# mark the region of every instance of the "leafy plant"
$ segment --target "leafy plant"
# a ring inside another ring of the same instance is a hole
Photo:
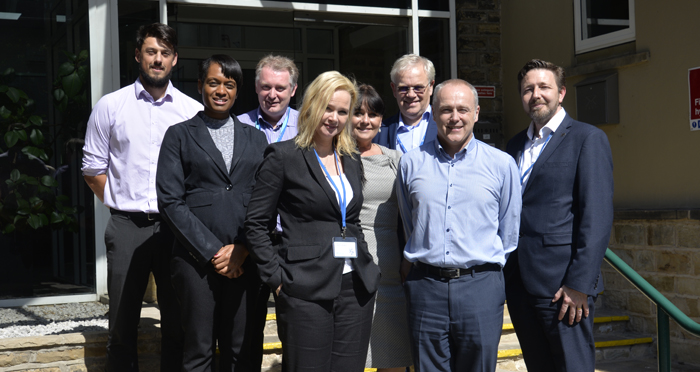
[[[81,51],[78,56],[66,53],[70,61],[61,64],[54,85],[53,95],[55,106],[63,117],[64,125],[56,126],[55,134],[48,141],[46,136],[48,124],[39,116],[34,114],[34,101],[23,91],[9,85],[15,75],[13,68],[6,70],[0,77],[0,159],[0,179],[4,179],[5,185],[0,185],[0,229],[3,233],[26,232],[49,226],[55,229],[77,230],[77,222],[74,216],[78,211],[76,207],[71,206],[70,199],[64,195],[57,195],[58,183],[54,177],[55,169],[47,164],[52,156],[52,148],[56,142],[63,143],[69,138],[79,136],[81,125],[89,113],[86,95],[87,68],[84,64],[88,57],[87,51]]]
[[[88,70],[85,64],[88,58],[88,54],[87,50],[83,50],[77,55],[65,52],[63,53],[68,57],[69,61],[63,63],[59,67],[56,78],[53,83],[54,88],[53,93],[54,102],[57,109],[62,115],[62,124],[58,129],[59,131],[56,136],[58,140],[64,141],[69,138],[83,138],[85,134],[81,132],[90,113],[90,106],[88,101],[86,87],[88,76]]]

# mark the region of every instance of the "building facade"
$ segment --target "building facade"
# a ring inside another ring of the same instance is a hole
[[[177,88],[199,101],[197,90],[198,61],[216,53],[228,54],[237,59],[243,68],[244,81],[232,113],[240,114],[258,106],[254,90],[254,70],[258,60],[269,52],[293,58],[301,71],[299,93],[321,72],[337,69],[363,83],[372,84],[386,100],[388,114],[398,110],[390,90],[389,71],[394,60],[403,54],[417,52],[431,59],[436,65],[438,82],[457,75],[455,0],[323,1],[177,0],[173,1],[109,0],[10,0],[0,3],[0,30],[6,52],[0,58],[0,97],[3,142],[0,146],[0,212],[0,306],[14,306],[95,300],[106,293],[106,258],[103,235],[110,213],[92,194],[83,181],[80,170],[85,126],[91,107],[104,95],[132,83],[139,74],[134,58],[136,29],[145,24],[164,22],[175,28],[179,35],[179,59],[171,80]],[[291,105],[300,104],[302,94],[297,94]],[[49,208],[62,212],[54,216]]]
[[[527,1],[503,0],[262,1],[258,0],[8,0],[0,3],[0,28],[6,53],[0,55],[0,112],[2,123],[0,153],[1,230],[16,219],[25,230],[0,234],[0,306],[96,300],[106,292],[106,262],[103,235],[109,212],[91,193],[80,175],[81,142],[90,108],[101,96],[133,82],[138,74],[134,56],[134,35],[139,26],[158,21],[165,22],[179,30],[179,61],[171,79],[178,88],[196,99],[197,61],[216,53],[230,54],[241,63],[245,80],[233,112],[239,114],[257,106],[253,85],[255,63],[267,53],[284,54],[296,60],[301,72],[300,89],[291,104],[299,104],[305,86],[324,70],[336,69],[376,88],[385,100],[388,116],[398,111],[389,86],[389,70],[395,58],[413,51],[430,58],[436,64],[438,82],[457,76],[485,89],[488,94],[480,98],[481,114],[475,129],[476,137],[499,148],[530,123],[521,106],[515,77],[524,63],[533,58],[547,59],[567,69],[567,94],[563,104],[570,116],[597,125],[607,134],[613,151],[616,217],[610,246],[689,316],[700,319],[700,170],[694,162],[700,154],[700,131],[692,127],[693,104],[689,94],[689,70],[700,66],[700,51],[693,47],[695,12],[700,11],[700,3],[683,0],[671,7],[661,3],[620,0]],[[41,181],[46,174],[56,181],[51,193],[68,197],[65,208],[76,207],[74,229],[26,228],[30,223],[41,226],[40,207],[51,198],[27,199],[27,206],[7,212],[8,183],[23,180],[11,171],[22,166],[35,172],[21,171]],[[655,309],[604,263],[607,306],[631,312],[637,330],[653,334]],[[673,327],[674,352],[678,359],[700,365],[697,355],[698,340]],[[32,132],[33,126],[10,126],[20,105],[28,106],[41,118],[43,142]],[[46,156],[39,162],[23,151],[25,146],[45,149]]]
[[[690,117],[700,108],[690,96],[689,71],[700,66],[700,49],[688,47],[699,34],[693,21],[700,4],[693,1],[677,1],[672,7],[659,3],[630,0],[603,1],[593,0],[556,1],[546,0],[527,1],[503,0],[501,4],[501,49],[503,76],[503,133],[508,139],[530,124],[520,102],[516,77],[520,68],[531,58],[545,59],[564,67],[567,74],[567,93],[562,105],[573,118],[595,124],[607,134],[613,154],[615,191],[614,198],[615,220],[609,247],[615,252],[685,313],[696,321],[700,320],[700,175],[700,168],[696,162],[700,153],[700,134]],[[602,297],[604,306],[625,311],[631,316],[632,329],[651,335],[656,334],[656,306],[604,262],[605,292]],[[700,366],[700,339],[687,333],[671,320],[672,359]]]

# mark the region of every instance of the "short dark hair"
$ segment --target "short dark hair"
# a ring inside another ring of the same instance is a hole
[[[235,59],[228,55],[220,54],[216,54],[199,63],[199,80],[204,83],[211,63],[215,63],[219,65],[223,74],[225,77],[234,79],[238,92],[240,92],[242,84],[243,76],[242,70],[239,64]]]
[[[537,69],[543,69],[551,71],[554,75],[558,90],[565,86],[565,73],[563,68],[552,63],[538,59],[533,59],[528,62],[523,67],[518,74],[518,91],[520,91],[522,81],[524,77],[530,70]]]
[[[385,105],[381,97],[373,86],[366,84],[361,84],[358,88],[358,96],[357,103],[354,110],[359,110],[363,104],[366,104],[369,111],[384,116]]]
[[[161,23],[153,23],[153,24],[141,26],[137,31],[136,38],[136,46],[138,50],[141,50],[143,44],[146,38],[153,37],[164,44],[175,53],[177,53],[177,45],[178,43],[176,30],[169,26]]]

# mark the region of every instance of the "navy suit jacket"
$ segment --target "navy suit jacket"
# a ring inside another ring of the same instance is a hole
[[[391,149],[396,150],[396,141],[399,124],[399,112],[397,114],[383,121],[381,125],[379,133],[373,138],[373,142]],[[427,143],[433,140],[437,137],[437,126],[434,120],[431,119],[428,126],[424,143]]]
[[[593,296],[602,291],[603,283],[600,277],[600,267],[609,241],[613,218],[613,167],[610,147],[606,134],[594,126],[574,120],[567,115],[535,163],[523,191],[520,236],[517,250],[510,255],[505,270],[507,281],[520,279],[529,294],[539,297],[552,297],[562,285]],[[520,166],[524,146],[528,138],[525,130],[513,137],[507,145],[507,151]]]

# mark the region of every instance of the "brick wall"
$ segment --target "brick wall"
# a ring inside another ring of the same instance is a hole
[[[479,120],[474,130],[477,138],[482,139],[482,134],[491,134],[491,140],[486,142],[494,143],[500,148],[506,145],[502,136],[503,103],[501,53],[501,0],[456,0],[457,31],[457,53],[458,77],[467,81],[474,85],[496,86],[496,97],[479,99],[480,111]]]
[[[617,212],[609,246],[612,250],[682,311],[696,321],[700,323],[700,221],[697,211],[656,211],[652,212]],[[626,311],[630,316],[632,330],[640,332],[656,335],[656,306],[608,264],[604,263],[602,268],[605,286],[603,298],[604,307]],[[684,331],[671,318],[671,354],[673,360],[700,366],[700,337],[696,337]]]

